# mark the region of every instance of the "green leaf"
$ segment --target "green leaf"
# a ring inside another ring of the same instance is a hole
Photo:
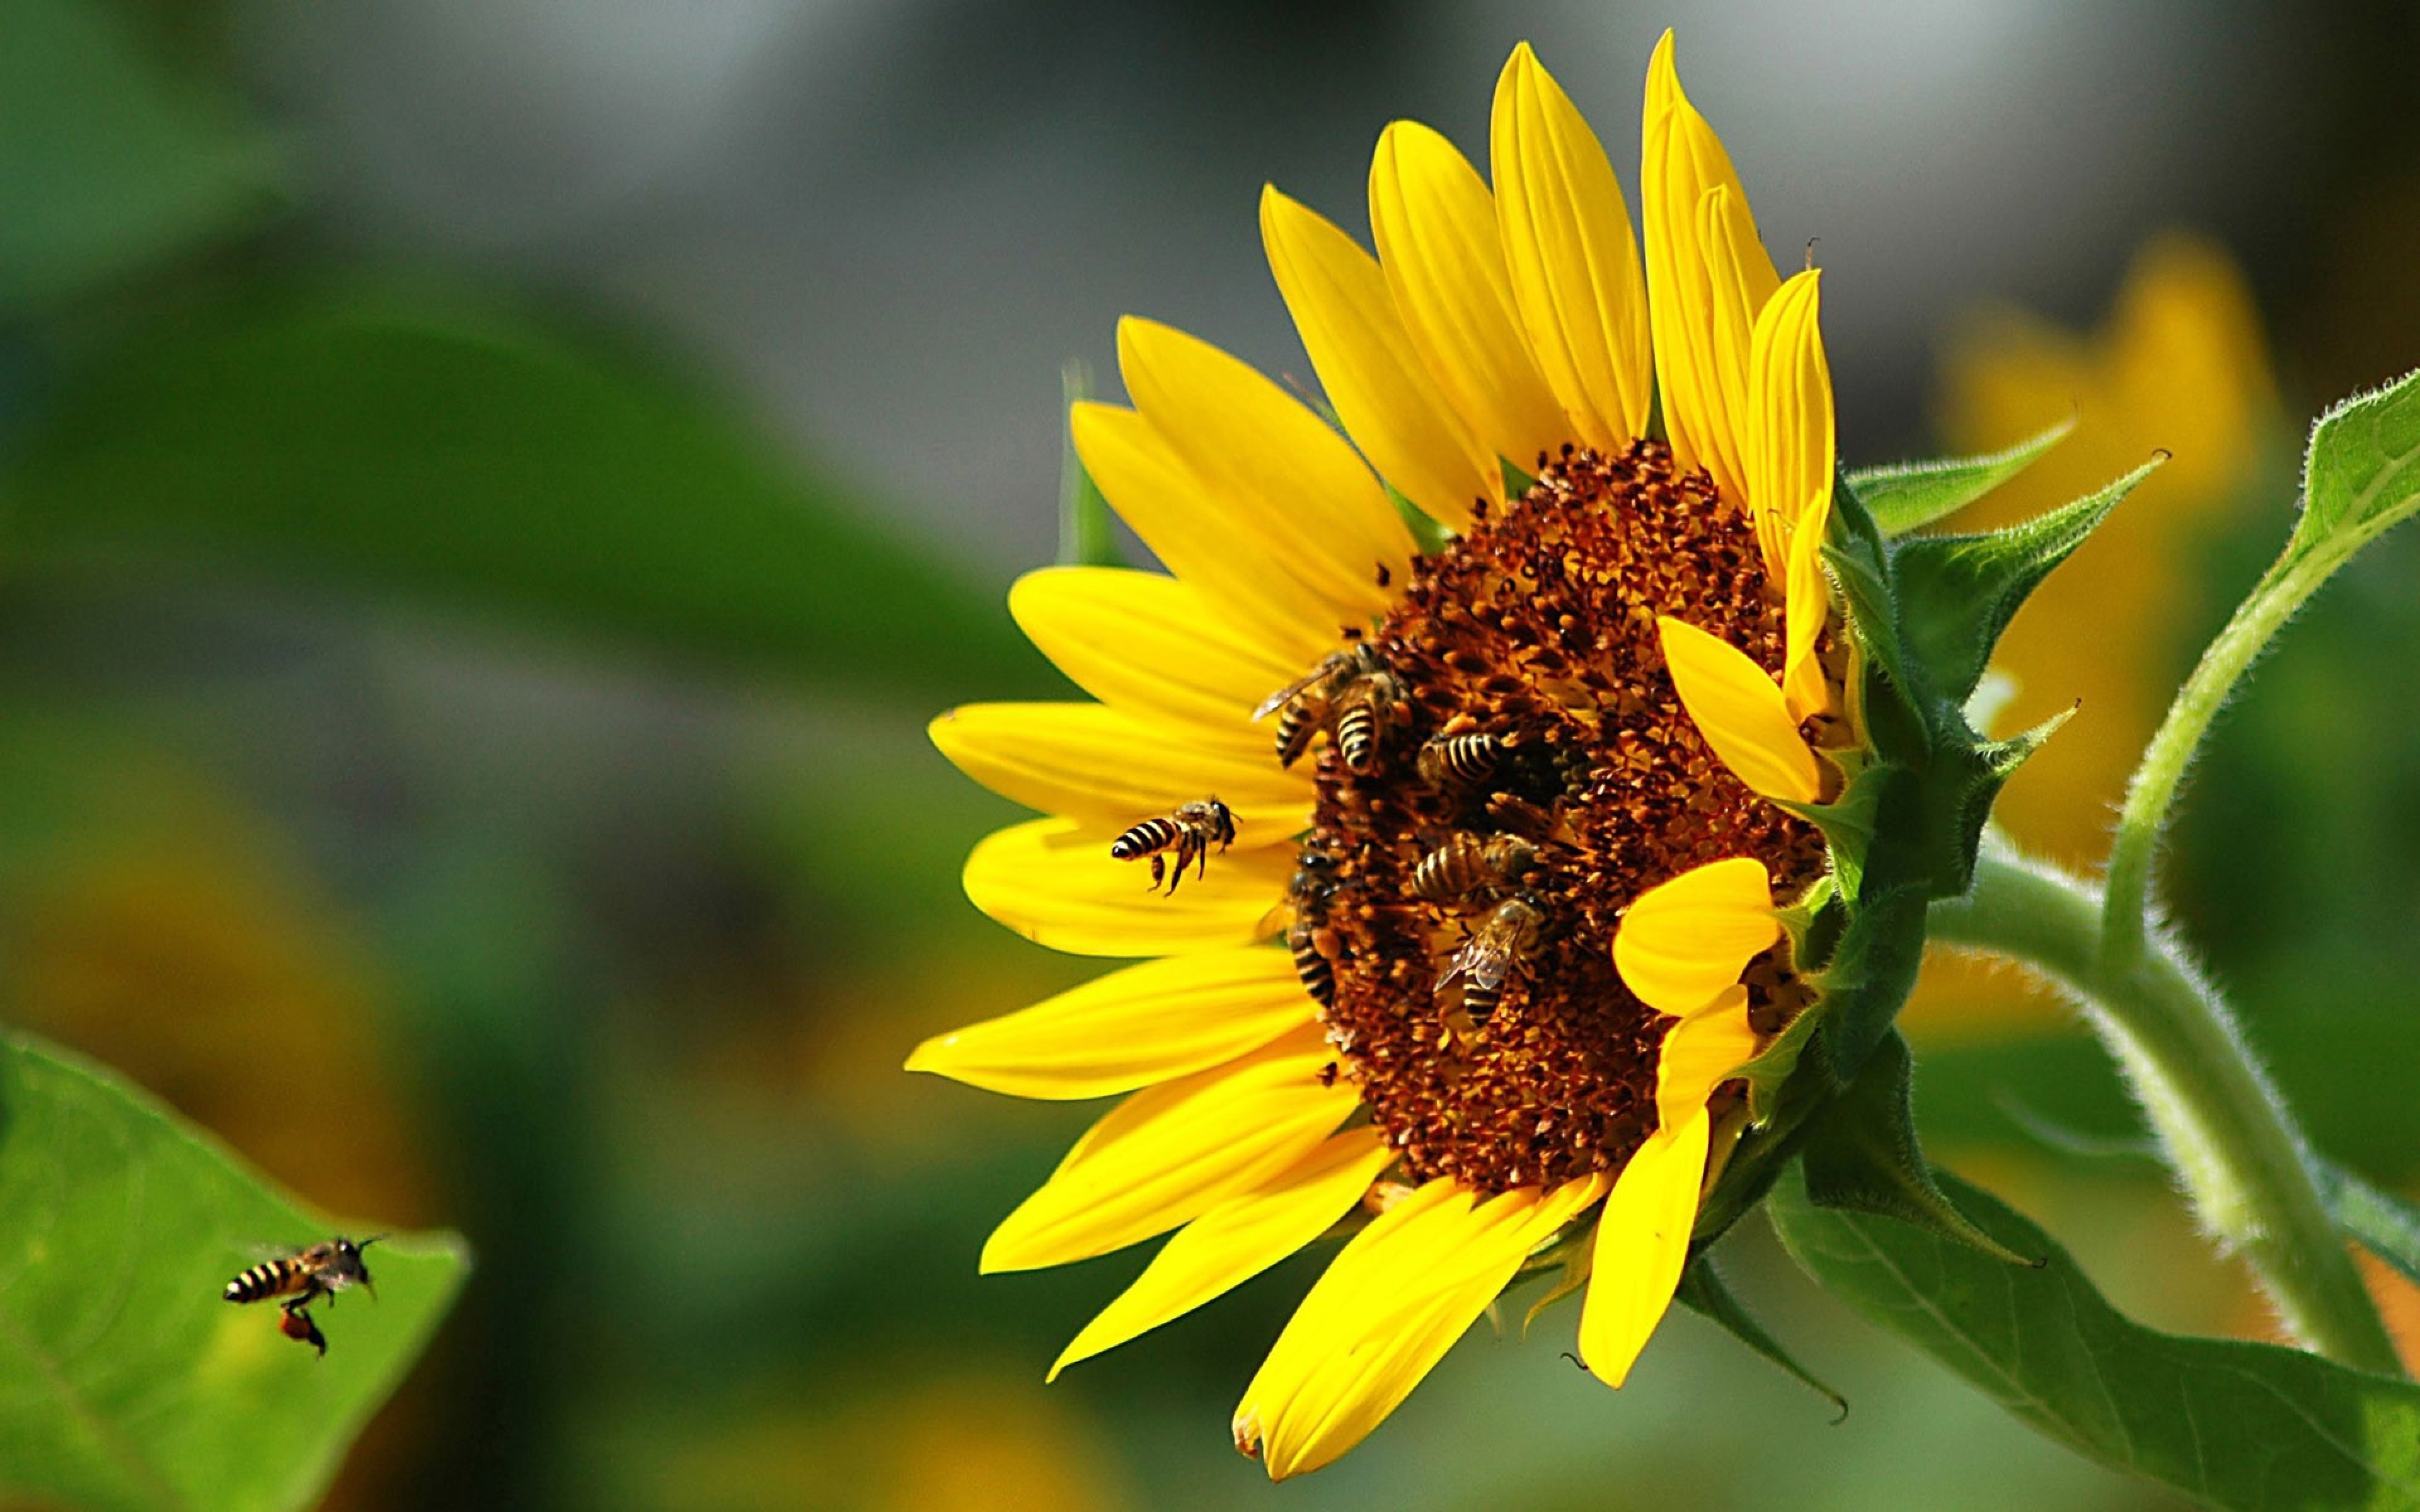
[[[1902,1335],[2043,1433],[2094,1460],[2155,1480],[2211,1506],[2254,1512],[2420,1507],[2420,1385],[2354,1371],[2280,1346],[2171,1336],[2138,1325],[2114,1310],[2046,1233],[1986,1194],[1945,1174],[1945,1192],[2004,1247],[2050,1257],[2040,1269],[2009,1266],[1891,1218],[1816,1208],[1794,1181],[1779,1182],[1767,1207],[1787,1249],[1810,1276],[1879,1324]]]
[[[1896,464],[1850,472],[1849,479],[1884,534],[1896,537],[1938,522],[1979,499],[2022,471],[2073,430],[2077,420],[2073,416],[2002,452],[1974,457]]]
[[[165,69],[146,54],[121,8],[85,0],[0,0],[0,312],[77,295],[242,225],[271,206],[274,165],[265,132],[240,116],[232,100]]]
[[[1699,1254],[1686,1266],[1675,1295],[1677,1301],[1725,1330],[1746,1347],[1833,1403],[1844,1419],[1850,1408],[1844,1396],[1803,1366],[1733,1295],[1714,1266],[1710,1254]]]
[[[2345,400],[2325,413],[2314,426],[2305,461],[2304,503],[2281,569],[2307,557],[2319,559],[2321,575],[2420,506],[2420,371],[2378,390]]]
[[[453,1234],[395,1235],[368,1253],[379,1294],[321,1301],[312,1311],[329,1345],[325,1358],[282,1335],[273,1304],[230,1305],[220,1299],[226,1281],[256,1261],[255,1244],[305,1245],[328,1238],[337,1226],[294,1202],[148,1096],[99,1067],[29,1039],[0,1041],[0,1498],[132,1512],[269,1512],[316,1504],[351,1441],[425,1347],[465,1276],[468,1253]]]
[[[2410,1279],[2420,1283],[2420,1207],[2367,1182],[2353,1173],[2315,1158],[2322,1196],[2338,1227]]]
[[[1110,506],[1075,450],[1071,427],[1063,437],[1060,508],[1059,563],[1068,565],[1127,566],[1114,531],[1114,518]],[[1072,360],[1063,367],[1063,416],[1077,404],[1093,397],[1092,375],[1087,364]]]
[[[1889,562],[1900,612],[1900,633],[1910,656],[1923,667],[1930,688],[1953,703],[1962,704],[1982,677],[1992,650],[2016,611],[2045,577],[2081,545],[2128,493],[2165,458],[2158,456],[2099,491],[2027,521],[1981,534],[1916,537],[1896,544]]]
[[[1922,1152],[1915,1126],[1912,1101],[1912,1059],[1900,1034],[1889,1032],[1841,1097],[1826,1111],[1801,1149],[1807,1199],[1818,1207],[1886,1216],[1913,1225],[1935,1237],[1971,1247],[2004,1263],[2028,1267],[2039,1262],[1994,1241],[1963,1214],[1935,1182]]]
[[[922,702],[1041,692],[1054,684],[993,596],[866,518],[671,381],[505,315],[429,300],[326,292],[185,319],[80,383],[0,476],[14,566],[189,563],[371,586],[394,595],[741,663]]]

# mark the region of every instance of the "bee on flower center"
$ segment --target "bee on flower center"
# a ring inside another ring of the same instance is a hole
[[[1214,796],[1186,803],[1170,813],[1143,821],[1121,834],[1110,845],[1111,857],[1125,862],[1148,857],[1154,888],[1165,882],[1167,892],[1172,895],[1188,864],[1195,866],[1197,877],[1206,873],[1207,856],[1214,843],[1222,854],[1237,836],[1232,810]],[[1172,872],[1167,858],[1171,851],[1175,858]]]
[[[1516,835],[1504,834],[1482,840],[1467,834],[1458,834],[1422,858],[1411,874],[1410,890],[1414,895],[1432,902],[1449,903],[1517,883],[1540,863],[1537,847]]]
[[[1504,742],[1494,734],[1477,730],[1438,735],[1423,745],[1415,764],[1421,779],[1438,788],[1476,789],[1496,774],[1505,753]]]
[[[1462,1007],[1473,1020],[1483,1023],[1493,1014],[1507,981],[1515,974],[1526,973],[1544,933],[1544,916],[1534,899],[1515,896],[1497,904],[1454,954],[1447,970],[1437,979],[1436,991],[1441,994],[1457,980],[1464,980]]]
[[[1253,713],[1255,721],[1277,712],[1276,748],[1281,765],[1292,766],[1309,748],[1312,738],[1323,728],[1330,730],[1339,753],[1352,772],[1366,773],[1374,768],[1384,727],[1403,722],[1409,713],[1403,684],[1366,640],[1332,652],[1303,677],[1270,695]]]

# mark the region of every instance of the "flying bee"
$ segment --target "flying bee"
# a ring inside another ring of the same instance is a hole
[[[322,1356],[327,1345],[306,1309],[323,1297],[332,1303],[336,1293],[358,1284],[375,1299],[375,1288],[361,1251],[387,1236],[380,1235],[356,1242],[341,1236],[256,1264],[229,1280],[223,1291],[223,1301],[244,1304],[274,1299],[281,1300],[280,1332],[299,1341],[312,1343]]]
[[[1415,764],[1421,779],[1436,788],[1466,791],[1479,787],[1496,774],[1505,753],[1505,745],[1497,735],[1478,731],[1466,731],[1458,733],[1441,734],[1423,744]]]
[[[1287,932],[1288,946],[1298,975],[1308,995],[1323,1008],[1332,1006],[1336,993],[1332,961],[1342,951],[1341,938],[1326,921],[1326,905],[1337,887],[1333,857],[1316,848],[1304,849],[1288,890],[1293,918]]]
[[[1366,772],[1373,760],[1378,723],[1395,719],[1406,707],[1401,685],[1368,642],[1357,642],[1331,653],[1304,676],[1269,696],[1253,713],[1255,721],[1277,712],[1276,748],[1281,765],[1290,766],[1307,750],[1314,734],[1333,719],[1335,738],[1348,766],[1357,773]]]
[[[1497,1006],[1505,982],[1515,974],[1525,974],[1544,931],[1544,917],[1533,901],[1516,896],[1498,904],[1461,946],[1435,984],[1439,993],[1457,980],[1466,979],[1461,1005],[1472,1019],[1484,1022]]]
[[[1413,870],[1409,885],[1414,895],[1434,902],[1450,902],[1520,882],[1539,862],[1538,848],[1517,835],[1500,834],[1482,840],[1460,832],[1423,857]]]
[[[1172,895],[1188,864],[1195,865],[1197,876],[1205,874],[1207,857],[1213,843],[1222,853],[1236,838],[1236,827],[1231,809],[1214,796],[1186,803],[1171,813],[1143,821],[1120,835],[1111,844],[1110,856],[1123,862],[1148,857],[1155,889],[1165,881],[1167,891]],[[1172,851],[1175,858],[1171,876],[1167,856]]]

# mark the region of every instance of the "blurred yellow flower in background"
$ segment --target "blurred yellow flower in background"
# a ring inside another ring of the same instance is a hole
[[[2002,639],[1993,663],[2018,685],[1996,728],[2018,730],[2080,702],[2075,716],[2007,789],[1994,812],[2024,848],[2082,871],[2098,868],[2128,775],[2164,711],[2192,649],[2181,627],[2195,624],[2202,549],[2221,533],[2266,459],[2289,442],[2257,314],[2242,273],[2223,248],[2196,235],[2171,231],[2139,251],[2102,330],[2086,337],[2013,308],[1978,315],[1954,334],[1945,356],[1939,427],[1950,452],[1995,451],[2071,415],[2075,430],[2046,455],[1949,523],[1948,530],[1985,529],[2036,515],[2085,494],[2163,448],[2173,455],[2041,589]],[[1982,1036],[2064,1021],[2041,989],[1961,958],[1934,955],[1904,1018],[1915,1032]]]

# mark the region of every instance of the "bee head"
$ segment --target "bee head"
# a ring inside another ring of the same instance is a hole
[[[362,1257],[362,1251],[370,1245],[380,1242],[388,1236],[381,1233],[357,1242],[339,1236],[335,1241],[340,1263],[375,1300],[376,1292],[372,1279]]]

